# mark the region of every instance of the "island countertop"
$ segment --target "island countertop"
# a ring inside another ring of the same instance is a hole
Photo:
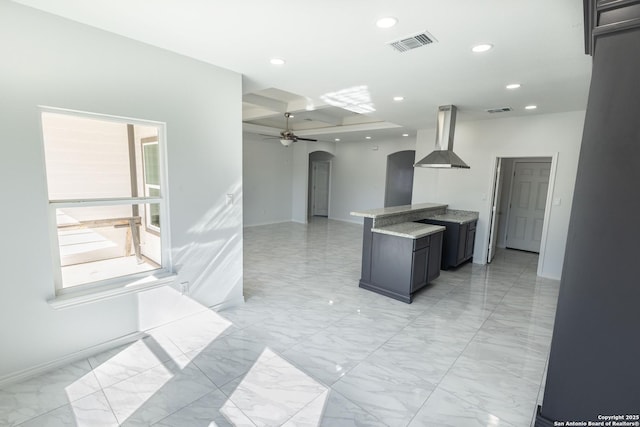
[[[444,226],[425,224],[414,222],[405,222],[371,229],[371,232],[385,234],[412,239],[416,239],[430,235],[445,230]]]
[[[373,209],[361,211],[353,211],[349,215],[377,219],[388,217],[419,212],[436,211],[442,211],[443,214],[448,205],[444,204],[428,203],[422,203],[420,204],[407,205]]]
[[[474,221],[477,221],[479,217],[479,213],[475,211],[471,211],[457,210],[447,209],[444,213],[440,212],[428,213],[425,219],[429,219],[433,220],[453,222],[463,224]]]

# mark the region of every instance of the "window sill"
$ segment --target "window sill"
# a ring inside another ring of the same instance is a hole
[[[79,291],[66,293],[55,297],[47,301],[51,307],[57,310],[82,305],[107,299],[143,291],[172,284],[178,276],[174,273],[162,273],[146,277],[143,280],[138,278],[133,280],[124,281],[106,288]]]

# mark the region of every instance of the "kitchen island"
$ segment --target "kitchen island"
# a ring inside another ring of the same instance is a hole
[[[360,287],[410,304],[415,293],[440,275],[440,268],[446,269],[457,266],[473,257],[473,250],[478,212],[447,209],[448,205],[433,203],[418,204],[351,212],[351,215],[364,218],[364,226],[362,236],[362,271],[359,284]]]
[[[359,282],[359,287],[411,304],[414,293],[439,276],[442,250],[442,237],[446,227],[416,222],[433,215],[446,212],[447,205],[428,203],[351,212],[351,215],[364,218],[361,278]]]

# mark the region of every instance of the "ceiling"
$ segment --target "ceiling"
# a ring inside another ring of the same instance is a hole
[[[584,54],[582,0],[298,0],[94,0],[82,2],[75,0],[14,0],[20,3],[210,63],[243,74],[243,117],[246,131],[276,136],[284,126],[284,111],[294,112],[289,125],[298,135],[326,140],[364,140],[366,135],[376,139],[414,135],[417,129],[434,127],[438,105],[453,104],[459,108],[458,121],[488,119],[579,110],[585,109],[591,70],[591,58]],[[425,31],[434,38],[436,42],[402,53],[395,52],[388,44]],[[388,16],[397,17],[398,23],[391,28],[381,29],[376,26],[377,19]],[[338,107],[346,95],[357,100],[357,113]],[[495,47],[484,53],[473,53],[470,48],[479,43],[490,43]],[[486,109],[511,106],[512,112],[489,114]],[[279,66],[270,64],[270,58],[283,58],[287,63]],[[521,83],[520,89],[509,90],[504,87],[511,83]],[[537,105],[536,110],[524,110],[526,105]],[[394,96],[404,96],[404,101],[393,101]]]

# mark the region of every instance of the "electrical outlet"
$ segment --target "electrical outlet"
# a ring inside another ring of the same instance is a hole
[[[181,282],[180,285],[180,290],[182,295],[188,295],[189,293],[189,283],[188,281],[186,282]]]

